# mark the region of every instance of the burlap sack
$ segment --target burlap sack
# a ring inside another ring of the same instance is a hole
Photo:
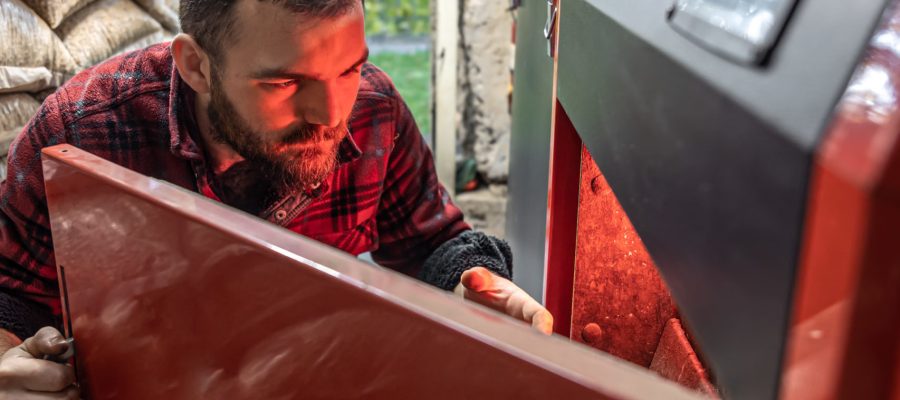
[[[0,131],[0,157],[2,157],[4,161],[3,163],[5,168],[5,160],[9,150],[11,144],[13,140],[22,130],[21,126],[20,128],[12,129],[4,131]],[[1,176],[0,180],[2,180]]]
[[[58,37],[50,28],[45,21],[20,0],[0,0],[0,43],[2,47],[0,54],[0,66],[23,67],[46,67],[52,74],[50,85],[57,86],[76,72],[77,66],[72,57]]]
[[[174,35],[173,33],[165,31],[161,31],[149,35],[134,42],[124,47],[121,51],[122,53],[135,50],[139,50],[149,46],[155,44],[171,40]]]
[[[22,0],[28,5],[52,28],[57,28],[64,19],[73,14],[86,5],[97,0]]]
[[[40,103],[31,96],[25,93],[8,94],[0,95],[0,131],[6,131],[11,129],[20,128],[27,123],[40,106]]]
[[[29,92],[34,93],[42,90],[48,87],[52,78],[52,74],[44,67],[22,67],[0,66],[0,93]]]
[[[135,0],[137,4],[142,7],[163,26],[166,30],[174,32],[180,32],[180,27],[178,13],[178,0]]]
[[[118,53],[136,41],[162,31],[160,24],[130,0],[99,0],[89,5],[64,21],[57,30],[57,32],[77,64],[83,68],[89,67]]]
[[[9,94],[0,95],[0,155],[5,155],[9,145],[13,138],[18,134],[40,107],[40,103],[29,95],[24,93]]]

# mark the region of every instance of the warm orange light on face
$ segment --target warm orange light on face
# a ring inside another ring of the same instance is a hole
[[[228,68],[223,84],[228,97],[241,117],[257,132],[284,132],[306,124],[335,127],[347,120],[355,102],[359,86],[361,64],[366,60],[367,50],[365,39],[363,11],[360,7],[341,16],[323,19],[289,13],[280,5],[267,2],[241,2],[235,11],[238,19],[234,28],[242,34],[228,50],[227,59]]]

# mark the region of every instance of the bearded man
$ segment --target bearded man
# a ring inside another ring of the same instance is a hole
[[[512,315],[549,334],[553,321],[546,309],[509,281],[511,270],[510,248],[502,241],[471,230],[436,178],[432,158],[410,113],[388,76],[367,61],[362,0],[181,0],[182,32],[171,42],[113,58],[74,77],[49,98],[11,146],[7,178],[0,190],[0,389],[0,398],[56,399],[77,397],[72,368],[43,359],[66,351],[69,346],[58,333],[60,304],[40,158],[41,148],[66,142],[143,174],[165,180],[355,255],[369,251],[379,264]]]

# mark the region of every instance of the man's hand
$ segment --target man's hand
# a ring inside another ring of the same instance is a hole
[[[546,334],[552,334],[553,324],[553,318],[549,311],[531,297],[523,290],[507,279],[496,275],[482,267],[476,267],[465,271],[462,275],[460,283],[453,291],[465,298],[529,323],[536,329]]]
[[[75,375],[72,366],[42,359],[46,356],[57,356],[66,352],[70,346],[57,329],[50,327],[44,327],[32,337],[17,345],[6,350],[0,358],[0,399],[42,400],[47,399],[79,399],[79,392],[75,384]],[[13,335],[4,331],[8,336],[17,341]]]

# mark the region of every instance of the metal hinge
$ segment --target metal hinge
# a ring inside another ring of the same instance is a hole
[[[554,0],[547,0],[548,14],[547,20],[544,27],[544,36],[547,40],[547,52],[549,57],[553,58],[555,51],[555,33],[558,16],[558,6]]]

